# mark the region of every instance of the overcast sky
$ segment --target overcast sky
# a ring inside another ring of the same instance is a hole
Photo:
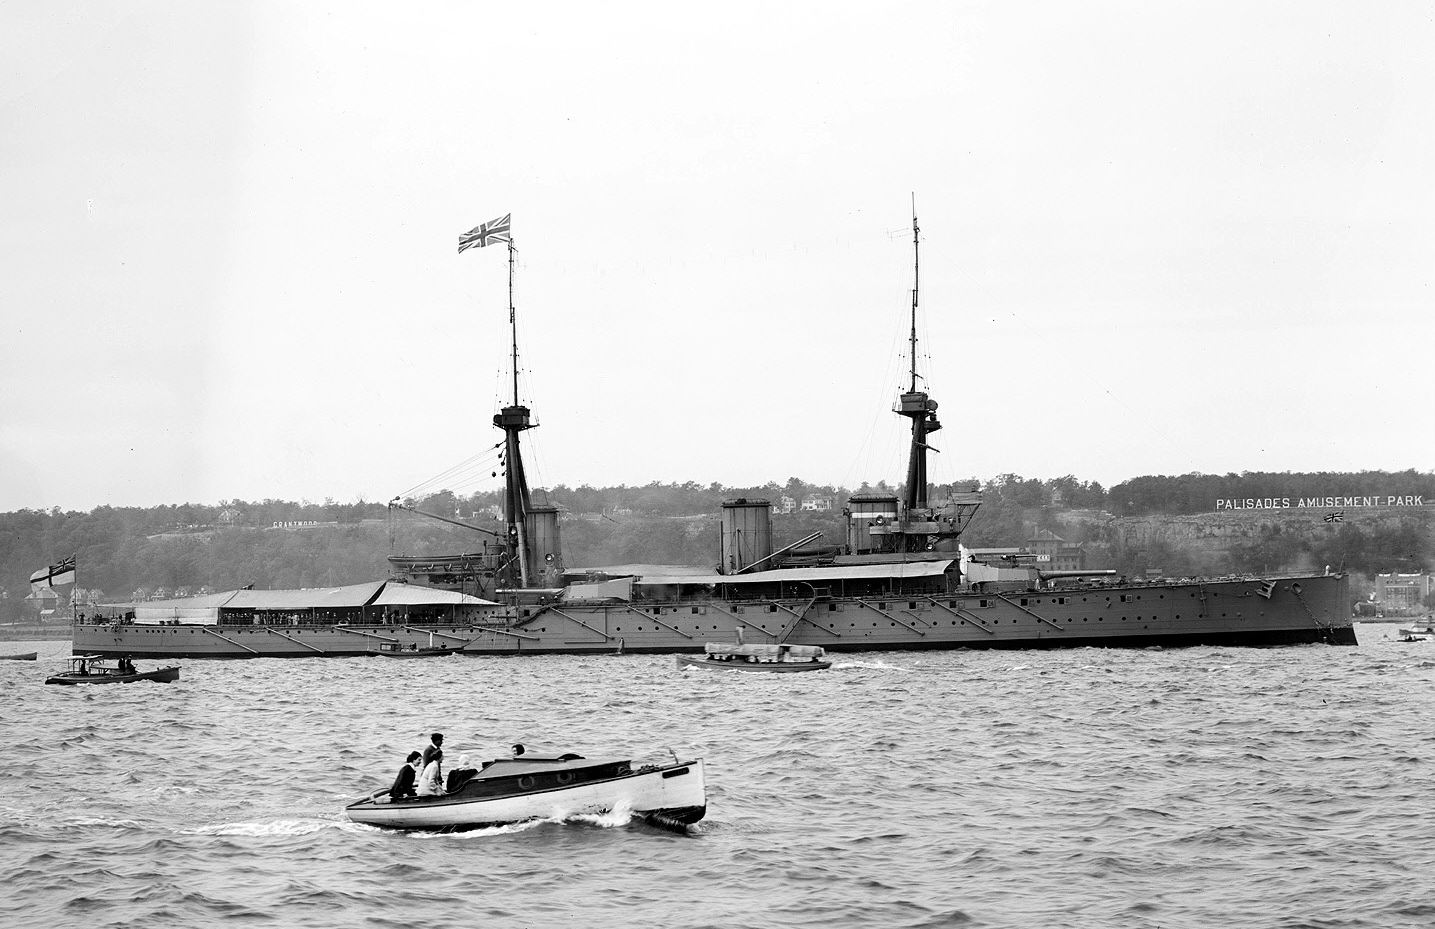
[[[500,440],[490,416],[509,400],[506,248],[456,250],[459,233],[508,212],[513,215],[522,397],[535,410],[528,465],[534,486],[695,481],[735,486],[798,478],[850,487],[904,475],[906,421],[889,412],[903,381],[912,279],[911,198],[922,225],[919,365],[944,421],[930,469],[937,482],[1010,473],[1116,483],[1141,474],[1432,468],[1432,278],[1435,274],[1435,8],[1428,3],[808,3],[645,4],[24,2],[0,5],[0,510],[260,499],[388,500]],[[487,470],[451,490],[496,488]]]

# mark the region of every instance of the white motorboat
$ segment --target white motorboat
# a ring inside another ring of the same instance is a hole
[[[1403,642],[1435,641],[1435,617],[1425,617],[1404,628],[1400,628],[1397,633],[1397,640]]]
[[[627,758],[587,759],[573,752],[550,757],[521,754],[511,758],[487,761],[474,775],[444,795],[391,799],[386,788],[347,806],[345,812],[351,821],[385,828],[442,831],[454,831],[547,818],[630,810],[655,826],[680,830],[704,817],[706,809],[705,777],[702,759],[633,767]]]

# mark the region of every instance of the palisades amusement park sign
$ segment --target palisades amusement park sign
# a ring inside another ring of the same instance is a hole
[[[1370,495],[1366,496],[1328,496],[1324,497],[1217,499],[1215,509],[1219,511],[1226,510],[1250,510],[1304,508],[1317,508],[1321,509],[1342,508],[1406,507],[1425,506],[1423,495]]]

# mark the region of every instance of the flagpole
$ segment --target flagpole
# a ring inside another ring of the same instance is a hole
[[[509,263],[509,273],[508,278],[510,321],[512,332],[512,351],[513,405],[519,405],[516,322],[513,291],[514,285],[515,246],[511,236],[508,242]]]

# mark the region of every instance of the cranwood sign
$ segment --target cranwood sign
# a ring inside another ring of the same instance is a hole
[[[1425,506],[1423,495],[1371,495],[1367,496],[1328,496],[1324,497],[1217,499],[1215,510],[1248,510],[1302,508],[1316,508],[1320,509],[1341,508],[1349,509],[1360,508]]]

